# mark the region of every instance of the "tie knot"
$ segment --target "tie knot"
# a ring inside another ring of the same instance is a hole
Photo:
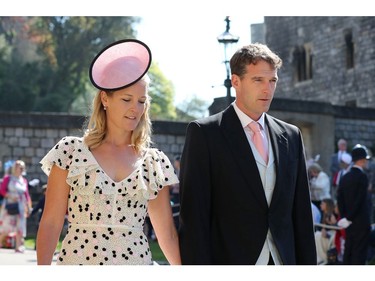
[[[260,126],[258,122],[253,121],[253,122],[250,123],[249,126],[251,130],[255,133],[256,132],[260,132]]]

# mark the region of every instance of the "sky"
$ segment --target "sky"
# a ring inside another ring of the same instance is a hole
[[[141,22],[136,27],[138,39],[146,43],[150,48],[152,52],[154,62],[157,62],[161,70],[167,79],[171,81],[175,89],[175,98],[174,103],[177,105],[195,96],[206,101],[211,104],[216,97],[221,97],[226,95],[226,89],[223,84],[226,77],[224,46],[217,41],[217,37],[225,31],[226,27],[225,16],[214,14],[209,14],[196,17],[179,15],[163,16],[156,15],[143,16]],[[228,59],[237,48],[251,42],[251,32],[250,25],[254,23],[263,23],[264,16],[234,16],[230,18],[230,33],[236,36],[240,36],[237,44],[233,44],[232,48],[227,50]]]

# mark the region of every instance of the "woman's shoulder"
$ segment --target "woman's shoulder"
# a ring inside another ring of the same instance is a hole
[[[149,147],[151,148],[146,149],[144,153],[146,157],[148,155],[154,156],[158,156],[167,157],[165,153],[161,150],[157,148],[153,147]]]
[[[82,137],[72,136],[66,136],[62,138],[61,138],[54,147],[55,150],[61,151],[65,154],[69,151],[71,152],[75,150],[80,147],[83,147],[84,145],[83,139]]]
[[[81,144],[83,143],[83,139],[82,137],[72,136],[66,136],[62,138],[61,138],[58,143],[59,144],[71,145],[74,144]]]
[[[171,162],[169,158],[166,153],[159,149],[154,147],[147,149],[144,154],[144,160],[148,159],[150,160],[146,162],[148,162],[165,166],[166,164],[168,167],[168,169],[171,165]]]
[[[55,164],[64,169],[69,169],[71,164],[73,163],[73,154],[81,154],[80,151],[83,151],[84,144],[82,138],[73,136],[67,136],[60,139],[54,147],[50,149],[50,150],[43,158],[40,162],[42,165],[42,170],[48,175],[53,165]]]
[[[144,176],[139,177],[138,184],[139,189],[143,191],[143,195],[148,199],[154,199],[157,195],[157,194],[163,187],[177,183],[178,183],[178,179],[174,170],[174,168],[169,159],[167,155],[161,150],[157,148],[149,148],[145,150],[143,160],[141,172]]]

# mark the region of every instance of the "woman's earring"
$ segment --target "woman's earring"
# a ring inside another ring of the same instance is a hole
[[[107,110],[107,106],[103,105],[104,112],[105,111]]]

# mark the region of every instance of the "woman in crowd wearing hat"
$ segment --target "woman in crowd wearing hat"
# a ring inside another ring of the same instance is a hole
[[[116,42],[103,49],[92,62],[90,69],[90,80],[99,90],[93,102],[93,109],[83,138],[69,136],[60,140],[41,161],[43,171],[49,176],[47,186],[45,209],[39,227],[37,239],[37,254],[38,264],[51,264],[67,210],[69,224],[68,231],[63,241],[57,264],[73,264],[114,265],[118,264],[143,265],[152,264],[152,257],[147,238],[143,231],[144,219],[149,215],[160,246],[170,264],[180,264],[180,257],[177,232],[173,220],[169,197],[169,186],[179,182],[169,158],[162,151],[150,147],[151,124],[149,116],[150,99],[148,92],[149,79],[146,73],[151,63],[151,53],[147,45],[138,40],[130,39]]]

